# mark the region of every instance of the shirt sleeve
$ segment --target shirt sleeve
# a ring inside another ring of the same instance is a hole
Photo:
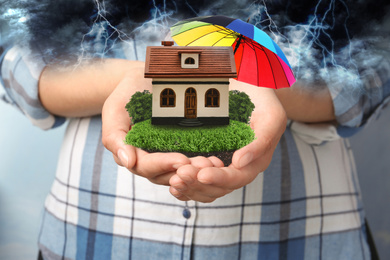
[[[349,80],[340,80],[334,79],[333,83],[329,89],[332,96],[336,119],[338,123],[338,132],[340,136],[345,137],[351,136],[357,132],[370,122],[377,118],[380,113],[388,104],[390,100],[390,61],[388,53],[386,53],[380,57],[374,65],[361,70],[359,79],[354,81],[354,79]]]
[[[0,98],[4,101],[16,107],[35,125],[44,130],[57,127],[61,125],[65,122],[65,118],[59,117],[49,113],[43,106],[39,99],[38,86],[39,78],[46,64],[40,55],[32,53],[29,49],[18,46],[15,46],[5,52],[0,62],[0,82],[5,92]]]

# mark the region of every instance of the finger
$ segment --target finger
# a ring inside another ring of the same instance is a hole
[[[177,197],[178,194],[180,194],[182,198],[183,196],[187,199],[207,203],[215,201],[218,198],[223,196],[232,191],[232,190],[217,187],[210,185],[206,185],[199,183],[194,184],[196,185],[188,185],[188,187],[187,188],[183,190],[179,190],[174,187],[170,187],[175,190],[174,193]]]
[[[200,170],[192,165],[186,165],[181,167],[177,170],[177,174],[171,178],[169,183],[174,190],[173,194],[177,197],[181,194],[180,197],[185,195],[185,199],[190,199],[202,202],[210,202],[232,191],[228,189],[218,187],[211,185],[207,185],[200,183],[196,180],[197,174]],[[183,198],[180,199],[183,200]]]
[[[212,162],[208,158],[200,156],[196,157],[190,158],[191,164],[192,165],[195,167],[200,169],[201,168],[210,167],[214,166]]]
[[[265,154],[273,151],[273,147],[274,145],[271,141],[270,139],[262,138],[261,139],[257,139],[251,143],[244,147],[238,150],[233,154],[232,163],[233,166],[238,169],[242,168],[248,165],[255,160],[256,160]]]
[[[137,148],[136,150],[137,162],[135,166],[132,170],[133,172],[146,178],[151,179],[155,178],[159,175],[167,173],[176,171],[180,167],[191,162],[185,155],[178,153],[148,153],[142,150]]]
[[[158,175],[157,176],[153,178],[149,178],[148,180],[153,183],[156,184],[161,185],[170,186],[170,179],[177,174],[175,173],[177,172],[173,171],[171,172],[170,172]]]
[[[176,188],[170,187],[169,191],[173,196],[179,200],[184,201],[188,201],[191,199],[187,197],[175,189]]]
[[[171,185],[170,190],[171,194],[180,200],[186,201],[191,200],[202,202],[206,203],[214,201],[218,198],[223,196],[232,191],[232,190],[225,189],[208,185],[198,183],[194,185],[185,185],[183,182],[184,186],[179,185],[176,187]]]
[[[204,157],[198,157],[190,158],[191,165],[190,163],[179,168],[178,168],[176,177],[171,179],[171,186],[173,186],[177,189],[180,189],[179,185],[183,184],[179,182],[183,182],[187,184],[191,184],[197,181],[197,174],[200,168],[211,167],[213,166],[213,163],[208,159]]]
[[[174,177],[176,178],[171,179],[171,185],[175,187],[176,189],[180,189],[182,187],[178,186],[183,184],[179,181],[186,183],[184,184],[192,184],[196,182],[197,180],[197,173],[199,172],[199,168],[193,165],[191,161],[191,164],[185,165],[177,169],[177,176]]]
[[[200,170],[197,177],[199,182],[203,184],[211,185],[225,189],[230,190],[234,190],[242,187],[246,185],[252,181],[258,175],[259,171],[256,170],[256,166],[257,160],[251,164],[241,169],[237,169],[232,166],[228,167],[218,168],[207,168]]]
[[[135,165],[136,161],[135,150],[133,146],[125,145],[124,141],[130,126],[130,120],[129,116],[124,107],[127,101],[125,98],[117,94],[115,90],[106,101],[103,107],[102,114],[102,141],[105,147],[115,155],[119,160],[120,158],[121,165],[131,169]]]
[[[224,163],[218,158],[215,156],[210,156],[212,157],[208,157],[208,158],[212,163],[214,167],[224,167]]]
[[[118,157],[114,154],[113,155],[114,160],[118,165],[123,166],[122,163]]]
[[[240,169],[263,156],[267,156],[267,160],[262,160],[267,163],[264,165],[262,165],[263,170],[267,167],[272,157],[273,152],[277,145],[285,129],[286,125],[285,119],[285,115],[283,111],[274,114],[279,114],[278,119],[271,119],[268,117],[261,123],[258,119],[260,116],[255,113],[253,121],[252,126],[255,132],[256,140],[244,147],[236,151],[233,155],[232,161],[232,165],[236,168]],[[266,121],[280,121],[277,123],[270,123]]]
[[[255,108],[251,115],[250,122],[251,128],[255,131],[256,140],[247,146],[237,151],[233,156],[232,163],[235,168],[242,168],[270,151],[272,153],[285,129],[287,121],[286,112],[272,89],[262,88],[245,88],[244,90],[250,97],[255,106]],[[244,87],[241,82],[233,81],[233,85],[239,90]]]
[[[121,131],[112,131],[109,133],[102,133],[102,140],[103,144],[107,149],[113,153],[114,159],[118,164],[127,168],[132,168],[136,163],[136,158],[135,147],[129,145],[125,145],[124,141],[127,134]]]

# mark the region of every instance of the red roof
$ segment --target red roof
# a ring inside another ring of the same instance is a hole
[[[145,78],[215,78],[219,77],[226,78],[226,77],[231,78],[237,77],[235,61],[232,47],[200,47],[158,46],[149,46],[147,48],[145,70]],[[199,68],[181,68],[181,53],[199,53]]]

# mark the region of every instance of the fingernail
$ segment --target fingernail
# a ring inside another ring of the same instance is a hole
[[[127,169],[128,165],[128,157],[124,150],[120,149],[119,148],[117,155],[121,162],[122,166],[126,167]]]
[[[243,155],[239,161],[238,166],[239,164],[239,168],[245,167],[247,165],[251,162],[252,162],[253,158],[253,154],[250,152],[246,153],[248,154]]]
[[[177,190],[175,189],[174,188],[172,192],[171,190],[171,193],[174,197],[179,198],[183,195]]]
[[[187,190],[187,186],[182,184],[177,184],[179,185],[173,186],[174,189],[180,192],[185,191]]]

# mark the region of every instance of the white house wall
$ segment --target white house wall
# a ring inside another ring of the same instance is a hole
[[[229,108],[228,104],[229,98],[229,85],[216,85],[212,84],[214,85],[203,85],[197,86],[196,91],[197,89],[197,117],[228,117],[229,115]],[[220,107],[205,107],[205,96],[206,92],[211,88],[213,88],[218,90],[220,95]]]
[[[228,79],[154,79],[153,81],[163,82],[164,80],[167,84],[153,84],[153,96],[152,117],[185,117],[185,92],[190,86],[196,90],[197,98],[197,117],[229,117],[229,90]],[[176,96],[176,107],[160,107],[160,93],[167,88],[174,89]],[[220,94],[220,107],[205,107],[205,92],[211,88],[213,88],[218,90]],[[186,81],[186,84],[171,84],[167,83],[173,81],[178,82]],[[206,84],[211,81],[218,81],[222,84]],[[197,82],[196,84],[191,84],[191,80]],[[206,85],[199,84],[198,82],[205,82]]]
[[[184,98],[178,98],[182,96],[184,97],[185,89],[179,85],[153,85],[152,89],[153,95],[152,113],[152,117],[184,117]],[[176,106],[174,107],[160,107],[160,95],[161,93],[165,88],[169,88],[173,89],[176,95]]]

